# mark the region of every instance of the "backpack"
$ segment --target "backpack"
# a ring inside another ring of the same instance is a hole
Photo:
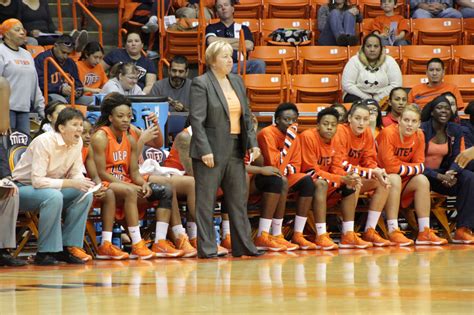
[[[277,42],[282,42],[289,43],[296,46],[301,44],[304,42],[309,41],[311,35],[310,31],[304,29],[294,28],[278,28],[269,35],[272,41]]]

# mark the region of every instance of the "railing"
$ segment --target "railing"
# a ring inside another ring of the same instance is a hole
[[[57,10],[58,26],[58,30],[61,32],[63,32],[63,26],[62,13],[61,4],[61,0],[57,0]]]
[[[102,24],[93,14],[86,6],[81,0],[73,0],[72,5],[72,11],[73,23],[74,29],[78,30],[77,15],[77,9],[76,5],[80,5],[79,6],[86,15],[96,24],[98,29],[99,42],[103,47],[103,29]]]
[[[52,57],[47,57],[44,62],[44,96],[45,102],[48,102],[48,81],[49,77],[48,68],[48,64],[51,63],[57,70],[65,80],[71,87],[70,103],[74,108],[75,104],[75,84],[74,79],[71,79],[70,77],[60,66]]]
[[[245,37],[243,29],[240,29],[239,34],[239,47],[237,57],[238,60],[237,71],[238,74],[241,74],[242,66],[243,68],[243,73],[244,77],[246,73],[247,51],[245,41]]]

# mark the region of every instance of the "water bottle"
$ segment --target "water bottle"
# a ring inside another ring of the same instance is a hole
[[[213,221],[214,221],[214,225],[216,238],[216,242],[219,246],[221,242],[220,230],[221,220],[222,222],[221,217],[215,217]]]
[[[115,223],[113,227],[112,234],[112,244],[118,247],[118,248],[122,248],[121,234],[122,232],[120,225]]]

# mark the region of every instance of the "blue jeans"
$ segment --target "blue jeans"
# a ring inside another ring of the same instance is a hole
[[[399,46],[410,45],[410,44],[407,40],[403,39],[401,40],[395,40],[395,43],[394,41],[393,46]],[[383,46],[390,46],[390,43],[388,39],[386,38],[382,38],[382,42]]]
[[[474,18],[474,9],[472,8],[462,8],[460,11],[464,19],[465,18]]]
[[[25,134],[30,135],[30,127],[29,112],[20,112],[11,110],[9,111],[10,119],[10,125],[12,129],[19,131]]]
[[[63,247],[78,247],[82,248],[88,212],[92,202],[92,195],[89,195],[80,202],[78,202],[84,193],[76,189],[70,188],[61,189],[61,190],[49,188],[36,189],[31,186],[23,185],[19,184],[20,204],[20,211],[32,211],[39,212],[39,229],[38,252],[59,252],[63,250]],[[61,229],[61,217],[64,211],[64,223]]]
[[[453,8],[448,8],[435,15],[433,14],[428,11],[421,9],[416,9],[412,15],[413,20],[414,19],[421,18],[461,18],[462,16],[460,12]]]
[[[349,35],[355,35],[356,18],[353,14],[348,11],[341,11],[337,9],[331,10],[326,24],[318,40],[319,45],[326,46],[330,46],[337,45],[336,41],[338,37],[344,34]]]
[[[264,61],[259,59],[252,59],[246,61],[246,73],[249,74],[265,74],[266,69],[266,65]],[[234,63],[233,66],[231,73],[237,74],[238,67],[238,63]]]

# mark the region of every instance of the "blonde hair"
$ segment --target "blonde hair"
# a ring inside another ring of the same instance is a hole
[[[231,45],[227,42],[223,40],[219,40],[210,44],[207,48],[205,54],[205,60],[207,65],[212,65],[215,61],[218,54],[226,50],[232,53],[233,49]]]
[[[413,104],[407,104],[403,110],[402,111],[400,115],[400,117],[402,117],[404,113],[410,111],[416,113],[421,120],[421,111],[417,104],[411,103]]]

